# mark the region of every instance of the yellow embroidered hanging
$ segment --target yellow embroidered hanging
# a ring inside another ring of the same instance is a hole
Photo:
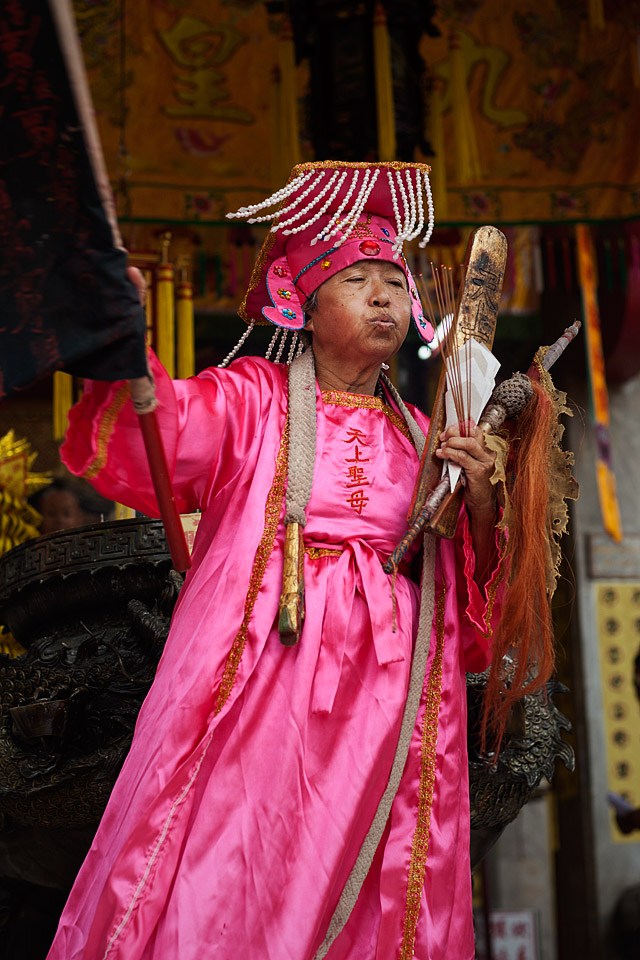
[[[640,34],[637,34],[631,42],[629,49],[630,61],[631,65],[632,83],[635,89],[640,88]]]
[[[597,454],[596,461],[597,483],[604,528],[615,542],[623,540],[623,535],[617,497],[615,477],[611,462],[609,438],[609,408],[607,387],[604,370],[597,289],[597,267],[590,227],[585,224],[576,224],[578,262],[586,335],[589,380],[597,442]]]
[[[603,5],[603,0],[588,0],[588,15],[589,25],[592,30],[603,30],[605,26],[604,12]]]
[[[282,20],[278,48],[280,79],[280,104],[279,109],[281,125],[281,132],[282,152],[288,168],[300,162],[301,158],[298,117],[298,104],[296,84],[295,50],[292,30],[289,18],[285,16]]]
[[[390,161],[396,159],[396,144],[392,64],[386,14],[382,5],[379,1],[375,8],[373,26],[374,58],[378,144],[378,160],[383,161]]]
[[[278,189],[281,183],[286,181],[289,170],[283,157],[282,138],[283,121],[281,115],[281,84],[279,67],[274,67],[271,73],[269,105],[270,119],[269,131],[270,135],[271,182],[274,190]]]
[[[176,289],[176,323],[177,345],[177,377],[183,380],[195,374],[194,313],[193,304],[193,291],[192,284],[186,276],[186,267],[182,264],[179,270],[179,279]]]
[[[459,33],[452,29],[449,38],[451,95],[456,157],[458,166],[458,179],[461,184],[477,183],[481,178],[481,167],[468,94],[465,62]]]
[[[145,307],[146,331],[145,340],[147,347],[153,346],[153,319],[155,310],[154,279],[154,274],[152,269],[146,268],[142,268],[146,286]]]
[[[161,263],[156,267],[156,305],[155,350],[159,359],[171,377],[175,377],[175,321],[174,298],[174,269],[168,258],[170,235],[166,234],[163,240]]]
[[[447,188],[444,138],[442,114],[443,110],[442,95],[442,80],[435,76],[432,88],[429,121],[429,141],[433,149],[433,157],[429,159],[432,169],[431,175],[434,206],[439,220],[446,220],[448,215]]]
[[[63,440],[67,427],[69,411],[73,404],[73,378],[67,373],[60,371],[56,371],[53,375],[53,440],[58,441]]]

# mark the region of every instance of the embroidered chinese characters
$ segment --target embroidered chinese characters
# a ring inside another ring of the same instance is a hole
[[[371,484],[366,472],[367,468],[361,465],[370,463],[370,458],[366,455],[370,446],[366,435],[361,430],[350,427],[347,431],[347,436],[343,441],[348,447],[345,457],[345,486],[349,494],[346,498],[346,502],[360,516],[370,500],[366,493],[366,488]]]

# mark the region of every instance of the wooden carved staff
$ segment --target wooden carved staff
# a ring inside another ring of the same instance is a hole
[[[462,492],[462,483],[458,481],[455,491],[451,490],[449,475],[446,471],[441,479],[427,495],[421,508],[415,515],[405,535],[383,566],[384,571],[389,574],[395,572],[411,545],[425,528],[440,534],[439,519],[452,503],[456,508],[455,521],[459,508],[458,497]],[[497,386],[483,412],[479,422],[481,429],[487,433],[497,431],[507,419],[515,419],[520,416],[533,394],[532,380],[540,380],[539,370],[534,361],[526,374],[517,373]],[[543,370],[548,371],[578,334],[581,326],[580,321],[576,321],[566,329],[556,342],[546,349],[540,363]],[[448,536],[450,528],[449,521],[442,535]]]
[[[452,353],[472,337],[491,351],[493,345],[507,256],[507,242],[503,232],[492,226],[481,226],[471,235],[467,248],[465,262],[465,279],[455,322],[452,326],[452,342],[448,352]],[[442,473],[442,462],[434,455],[440,444],[439,438],[445,423],[445,410],[446,372],[444,367],[440,376],[429,429],[408,519],[411,526],[420,513],[428,496],[437,485]],[[427,522],[427,526],[439,535],[451,538],[455,532],[462,494],[461,486],[452,491],[446,491],[437,513]]]

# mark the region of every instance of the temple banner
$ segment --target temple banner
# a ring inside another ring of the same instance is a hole
[[[516,223],[626,218],[640,216],[640,156],[633,146],[640,140],[640,123],[638,73],[640,10],[637,4],[607,4],[607,19],[602,30],[589,25],[589,3],[537,0],[447,0],[440,4],[440,39],[423,38],[421,50],[434,75],[436,91],[442,91],[431,103],[442,124],[445,161],[448,220],[460,222]],[[452,81],[456,48],[461,58],[472,124],[465,130],[453,121],[462,106],[456,102],[457,87]],[[473,164],[460,165],[459,156],[474,158]]]
[[[640,142],[638,67],[639,12],[636,4],[608,4],[602,30],[589,23],[589,3],[546,0],[442,0],[435,19],[440,37],[424,34],[419,48],[430,79],[424,123],[435,156],[415,156],[432,163],[438,222],[514,224],[640,217],[640,154],[629,146]],[[219,221],[227,210],[256,199],[280,181],[283,163],[278,114],[279,43],[278,23],[260,0],[141,0],[125,6],[115,0],[75,0],[75,8],[101,131],[121,217],[189,223]],[[315,159],[304,133],[307,95],[304,52],[299,50],[294,94],[301,123],[302,160]]]
[[[263,195],[271,187],[269,137],[270,83],[277,56],[264,5],[203,0],[161,3],[143,0],[125,6],[116,0],[73,0],[108,168],[112,175],[119,215],[124,218],[183,221],[219,221],[227,209],[255,191]]]

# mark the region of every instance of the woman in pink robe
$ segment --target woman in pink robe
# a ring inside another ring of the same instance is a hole
[[[381,363],[395,353],[407,332],[411,309],[404,268],[389,258],[369,261],[355,251],[351,263],[322,284],[310,321],[317,374],[315,470],[304,535],[305,623],[298,646],[286,648],[278,638],[277,617],[282,578],[288,439],[287,366],[249,357],[185,381],[172,381],[152,357],[161,424],[179,510],[202,512],[192,559],[154,684],[140,712],[132,747],[64,912],[48,960],[232,960],[314,960],[389,778],[405,704],[421,591],[404,567],[393,584],[381,565],[403,535],[420,460],[404,419],[388,392],[374,396]],[[435,613],[421,700],[404,770],[381,841],[349,919],[327,952],[329,960],[471,960],[474,954],[471,902],[465,672],[488,665],[491,630],[499,611],[499,563],[477,572],[474,544],[486,560],[496,561],[491,463],[476,432],[464,439],[451,429],[443,439],[442,457],[462,463],[468,475],[467,500],[454,541],[437,541]],[[158,510],[126,384],[93,384],[72,413],[63,458],[73,472],[88,477],[100,492],[155,517]],[[424,431],[428,419],[412,411]]]

